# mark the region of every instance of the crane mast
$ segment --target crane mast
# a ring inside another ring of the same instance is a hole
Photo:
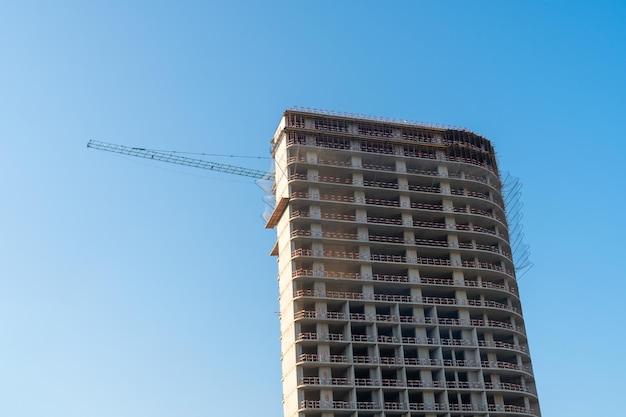
[[[273,179],[273,173],[242,167],[186,157],[161,151],[141,148],[131,147],[92,140],[87,142],[87,147],[119,154],[176,164],[226,173],[260,179]]]

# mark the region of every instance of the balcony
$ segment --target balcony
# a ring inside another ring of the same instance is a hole
[[[293,174],[289,176],[289,181],[293,181],[297,180],[319,182],[330,184],[357,185],[361,185],[372,188],[380,188],[397,190],[401,188],[398,183],[379,181],[371,181],[365,180],[361,182],[356,182],[349,178],[344,178],[328,176],[310,176],[303,174]],[[450,194],[454,196],[474,197],[483,200],[490,201],[502,209],[504,208],[501,202],[495,200],[487,193],[461,189],[451,189]],[[408,184],[408,190],[422,192],[437,194],[441,194],[441,188],[437,187],[422,185],[414,185]],[[369,168],[381,168],[376,165]],[[432,174],[432,171],[424,171],[429,174]]]
[[[298,333],[296,341],[346,341],[343,334],[335,333],[323,334],[312,332],[306,332],[302,333]]]
[[[525,365],[521,365],[508,362],[498,361],[481,361],[482,368],[508,369],[518,371],[522,371],[529,374],[532,374],[532,370],[531,366]]]
[[[376,341],[376,339],[373,335],[353,334],[350,339],[354,342],[365,342],[372,343]]]
[[[314,362],[335,363],[339,364],[341,363],[346,364],[350,363],[347,356],[343,355],[330,355],[322,356],[315,354],[302,354],[298,356],[298,362]]]
[[[299,180],[321,182],[335,184],[339,184],[352,185],[353,181],[348,178],[343,178],[328,176],[318,176],[310,177],[304,174],[296,174],[289,175],[289,181]]]
[[[356,221],[356,216],[339,214],[329,213],[322,213],[321,217],[322,219],[337,220],[347,221],[354,222]],[[295,211],[291,214],[290,219],[299,218],[312,218],[309,212],[303,211]]]
[[[525,393],[536,395],[536,390],[518,384],[506,383],[490,383],[459,381],[431,381],[415,380],[383,379],[381,380],[369,378],[363,378],[352,380],[348,378],[330,378],[308,377],[301,377],[299,385],[328,386],[348,386],[389,387],[412,388],[443,389],[456,390],[476,390],[503,391]],[[457,405],[450,405],[451,409]]]
[[[350,161],[333,160],[323,159],[318,159],[314,165],[326,165],[336,167],[344,167],[351,168],[353,167]],[[306,164],[311,162],[308,161],[306,157],[290,157],[288,160],[288,164],[298,163],[302,163]]]
[[[395,200],[391,200],[372,198],[365,198],[363,203],[370,205],[382,206],[391,207],[400,207],[400,202]]]
[[[504,225],[505,221],[499,216],[493,213],[483,210],[469,207],[469,209],[466,207],[455,206],[453,209],[453,212],[458,213],[466,213],[488,217],[492,218],[498,221]]]
[[[480,176],[465,174],[463,175],[455,173],[448,173],[448,177],[458,179],[469,180],[474,181],[489,185],[490,183],[487,177],[485,176]]]
[[[456,244],[445,240],[423,239],[406,239],[401,237],[380,235],[370,235],[367,236],[367,242],[386,243],[432,247],[449,248],[455,249],[459,248],[464,249],[488,251],[488,252],[504,256],[511,261],[512,255],[507,252],[501,252],[497,246],[480,244],[462,243]],[[366,241],[360,236],[353,233],[343,233],[323,231],[321,232],[314,232],[304,229],[297,229],[291,232],[291,238],[303,237],[307,237],[333,239],[341,239],[361,242]],[[419,222],[423,224],[428,222]]]
[[[354,279],[358,280],[362,279],[362,275],[359,273],[355,273],[332,271],[325,270],[323,271],[318,271],[303,269],[298,269],[292,272],[292,278],[301,277],[318,277],[333,278]]]
[[[352,381],[347,378],[330,378],[308,377],[301,377],[299,384],[302,385],[314,385],[319,386],[323,385],[328,386],[338,386],[353,385]]]
[[[514,276],[514,271],[495,264],[490,263],[486,262],[468,261],[462,261],[461,266],[466,268],[470,268],[487,269],[491,270],[505,273],[511,276]]]
[[[483,307],[496,308],[502,310],[511,311],[521,315],[521,310],[515,307],[495,301],[475,299],[460,299],[445,297],[415,296],[416,297],[402,296],[392,302],[403,302],[419,304],[450,305],[455,305],[475,307]],[[359,300],[384,301],[388,295],[384,294],[369,294],[356,292],[334,291],[328,291],[298,290],[293,293],[294,297],[303,297],[326,298],[336,299]]]
[[[467,320],[463,320],[448,318],[440,318],[405,316],[374,314],[351,313],[347,316],[353,321],[365,321],[405,323],[426,324],[461,327],[475,327],[498,328],[515,331],[525,335],[525,329],[521,326],[515,326],[510,323],[492,320],[479,320],[475,319]],[[295,313],[295,319],[314,319],[318,320],[323,319],[346,320],[346,314],[342,312],[320,312],[305,310],[301,310]],[[387,343],[399,343],[401,339],[397,337],[387,336],[379,336],[377,341]],[[336,335],[337,338],[328,338],[333,335],[325,335],[326,339],[317,339],[320,340],[343,340],[343,335]],[[405,296],[393,296],[403,298]]]
[[[462,231],[469,231],[492,235],[497,236],[503,239],[506,239],[506,235],[480,226],[474,225],[473,226],[467,225],[458,224],[454,225],[447,226],[448,229]]]
[[[410,205],[411,208],[423,210],[438,211],[444,211],[444,209],[443,205],[429,204],[416,202],[412,202]]]
[[[309,193],[305,192],[293,192],[290,196],[291,199],[307,199],[327,201],[342,202],[354,203],[356,201],[355,197],[351,196],[337,195],[321,195],[317,198],[312,197]]]
[[[346,314],[342,312],[322,311],[299,310],[295,314],[295,319],[303,319],[308,318],[321,319],[346,320]]]
[[[446,367],[475,368],[491,369],[510,370],[524,372],[532,375],[532,368],[528,365],[521,365],[513,363],[501,361],[454,360],[453,359],[419,358],[385,357],[365,356],[354,356],[350,359],[345,355],[330,355],[302,354],[298,356],[298,362],[316,362],[361,365],[385,365],[433,367],[438,368]]]
[[[408,257],[401,255],[369,254],[361,254],[357,252],[333,251],[305,249],[299,248],[291,252],[291,257],[316,257],[336,259],[342,259],[392,263],[406,263],[422,265],[439,266],[452,266],[451,261],[447,259],[420,257]],[[461,266],[485,268],[502,272],[507,271],[502,268],[495,265],[484,262],[475,264],[467,261],[465,265],[459,265]]]
[[[538,416],[539,414],[534,410],[529,408],[517,406],[509,405],[497,405],[489,404],[487,408],[489,412],[494,412],[517,413],[521,413],[533,416]]]
[[[513,287],[508,287],[488,281],[479,281],[465,280],[462,282],[454,281],[450,279],[423,277],[416,277],[411,279],[406,275],[383,274],[363,275],[359,273],[339,272],[336,271],[322,270],[317,271],[305,269],[298,269],[292,272],[292,278],[303,277],[309,277],[340,278],[354,280],[369,280],[385,282],[402,283],[416,283],[428,285],[459,287],[475,287],[492,289],[505,292],[517,296],[517,290]]]
[[[292,131],[288,133],[286,144],[288,146],[298,145],[341,150],[349,150],[356,151],[356,149],[351,149],[351,139],[355,135],[342,133],[342,137],[336,136],[317,136],[314,142],[307,141],[304,135]],[[362,140],[358,151],[368,153],[401,156],[423,159],[434,160],[438,158],[431,149],[424,148],[417,146],[405,145],[401,154],[396,155],[395,150],[387,145],[383,142],[368,140]],[[447,155],[443,155],[443,161],[452,162],[460,162],[480,167],[497,174],[493,166],[477,158]],[[385,138],[390,138],[392,134],[386,133],[379,135],[363,135]],[[286,130],[291,130],[296,129],[295,127],[287,127]],[[303,131],[311,131],[311,129],[306,129],[299,127]],[[423,145],[436,146],[441,146],[443,145],[425,144]]]
[[[349,161],[326,159],[318,159],[314,165],[328,166],[333,167],[341,167],[368,170],[379,171],[396,172],[395,166],[366,163],[362,163],[361,167],[356,167]],[[422,175],[431,177],[436,176],[440,176],[437,170],[415,169],[407,169],[407,173],[411,174]],[[305,157],[290,157],[288,160],[288,164],[292,164],[296,163],[303,164],[307,164],[312,163]],[[466,175],[466,177],[472,179],[470,175]],[[483,183],[487,183],[484,179]]]
[[[415,227],[434,229],[446,229],[452,231],[466,231],[496,236],[506,240],[506,235],[477,225],[472,225],[454,224],[450,225],[440,222],[434,222],[415,220],[411,223]],[[397,219],[385,217],[378,217],[368,216],[362,221],[368,223],[404,226],[402,219]],[[334,220],[356,222],[357,220],[356,216],[351,215],[328,213],[322,213],[319,219],[330,220]],[[311,217],[310,212],[298,210],[291,213],[290,219],[301,218],[309,218],[316,219],[316,217]],[[478,249],[494,251],[492,246],[481,247],[477,246]],[[512,259],[510,253],[502,253],[510,259]],[[433,209],[439,211],[438,205]]]
[[[487,300],[459,300],[455,298],[431,297],[421,297],[417,296],[413,297],[406,295],[384,294],[366,294],[358,292],[338,291],[326,291],[300,290],[293,293],[294,297],[332,298],[338,299],[357,300],[363,300],[384,301],[396,303],[436,304],[439,305],[459,305],[477,307],[487,307],[496,308],[502,310],[512,311],[521,315],[520,309],[498,302]]]
[[[342,410],[349,409],[353,409],[354,405],[352,403],[343,401],[329,401],[307,400],[303,400],[300,404],[300,409],[337,409]]]
[[[469,190],[459,189],[451,189],[450,192],[453,196],[472,197],[488,201],[493,203],[501,209],[504,210],[503,203],[494,199],[487,193],[478,192]]]
[[[493,412],[516,413],[520,413],[535,416],[539,415],[537,412],[529,408],[517,406],[509,405],[479,404],[456,404],[434,403],[415,403],[393,402],[384,402],[383,404],[376,402],[362,402],[330,401],[304,400],[300,402],[300,410],[313,409],[320,409],[343,410],[349,409],[364,410],[383,410],[387,411],[398,410],[418,411],[453,412],[474,412],[485,413],[485,411]]]
[[[317,201],[328,201],[348,203],[355,203],[378,206],[410,208],[423,210],[436,211],[445,211],[443,205],[415,202],[411,202],[409,206],[401,205],[399,200],[392,200],[373,198],[358,199],[353,196],[347,195],[321,194],[317,198],[306,192],[293,192],[290,196],[291,199],[307,199]],[[499,216],[484,210],[469,207],[455,206],[451,210],[455,213],[462,213],[476,215],[499,221],[504,227],[506,225],[505,221]]]
[[[339,239],[351,240],[355,241],[359,240],[359,236],[357,234],[345,233],[329,232],[325,231],[323,232],[315,233],[310,230],[297,229],[297,230],[292,231],[291,236],[292,238],[301,237],[311,237]]]

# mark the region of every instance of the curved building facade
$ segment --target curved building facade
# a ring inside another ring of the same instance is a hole
[[[541,416],[516,281],[495,152],[489,140],[468,130],[304,109],[287,109],[272,140],[275,175],[276,208],[266,227],[276,227],[278,239],[272,253],[278,257],[284,417],[398,417]]]

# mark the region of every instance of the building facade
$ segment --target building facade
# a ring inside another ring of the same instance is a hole
[[[299,417],[522,416],[540,416],[539,407],[511,252],[499,174],[493,147],[487,139],[468,130],[307,109],[287,109],[272,140],[275,175],[276,207],[266,226],[277,228],[277,242],[271,254],[278,256],[278,270],[284,417]]]

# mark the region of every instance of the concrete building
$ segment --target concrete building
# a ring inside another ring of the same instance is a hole
[[[347,417],[540,416],[539,407],[511,253],[500,180],[493,147],[487,139],[468,130],[316,110],[292,109],[285,111],[272,141],[276,172],[275,192],[277,205],[266,227],[276,227],[278,239],[272,253],[278,257],[284,417]]]

